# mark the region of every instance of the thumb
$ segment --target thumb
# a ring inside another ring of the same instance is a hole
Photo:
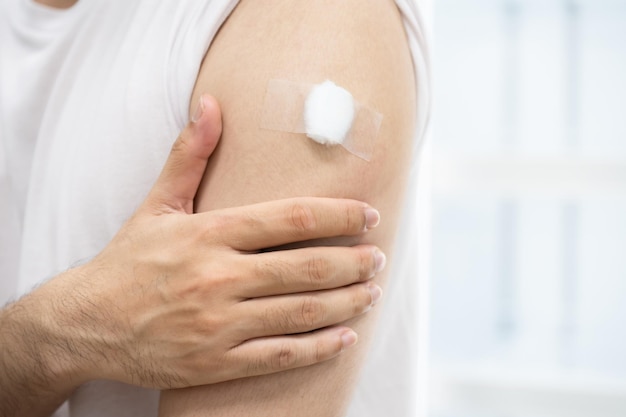
[[[197,109],[192,118],[174,143],[171,151],[163,169],[157,181],[150,192],[146,202],[154,208],[185,212],[190,214],[193,210],[193,201],[202,178],[209,158],[213,152],[219,140],[222,131],[221,114],[219,105],[213,96],[204,94],[200,98]]]

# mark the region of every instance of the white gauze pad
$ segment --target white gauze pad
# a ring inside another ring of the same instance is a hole
[[[316,142],[328,146],[340,145],[356,156],[369,161],[383,118],[381,114],[357,102],[349,92],[330,81],[314,85],[274,79],[269,81],[263,107],[261,119],[261,128],[292,133],[303,133]]]
[[[320,84],[313,86],[305,101],[304,108],[304,120],[306,135],[310,138],[322,144],[334,145],[343,143],[353,123],[355,112],[355,104],[352,95],[346,90],[338,86],[331,81],[328,80]]]

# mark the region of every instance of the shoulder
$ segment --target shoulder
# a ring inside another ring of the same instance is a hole
[[[239,181],[250,190],[245,194],[253,201],[254,190],[266,188],[275,180],[277,186],[261,198],[280,198],[285,193],[297,193],[368,197],[369,191],[361,192],[367,183],[373,187],[403,177],[407,171],[413,144],[415,120],[415,79],[411,56],[399,11],[392,0],[307,0],[242,1],[220,30],[206,56],[200,71],[191,105],[192,109],[201,94],[207,92],[215,96],[220,103],[223,117],[223,137],[217,153],[210,163],[209,169],[218,172],[237,168],[237,179],[229,177],[228,181],[214,179],[207,181],[224,194],[233,194],[237,188],[232,181]],[[328,150],[310,145],[304,137],[260,129],[260,118],[268,82],[273,79],[281,79],[310,84],[318,83],[328,79],[349,90],[357,101],[383,115],[383,121],[376,143],[376,148],[369,164],[344,153],[339,149]],[[342,187],[334,179],[339,177],[343,179]],[[310,179],[314,177],[318,178],[315,184]]]
[[[241,1],[220,30],[208,52],[200,74],[199,85],[204,79],[222,77],[225,90],[236,84],[243,85],[266,81],[272,78],[281,78],[304,82],[318,82],[331,75],[336,83],[350,89],[366,80],[377,79],[377,84],[371,86],[359,100],[366,101],[384,96],[383,89],[394,96],[394,87],[401,87],[403,95],[407,94],[406,86],[414,77],[410,53],[403,28],[401,16],[393,0],[306,0],[270,0],[266,1]]]

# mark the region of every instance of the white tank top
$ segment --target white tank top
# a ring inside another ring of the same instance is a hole
[[[166,159],[173,139],[186,124],[191,94],[203,57],[220,26],[239,1],[235,0],[81,0],[69,10],[52,9],[27,0],[1,0],[0,11],[0,231],[0,302],[30,290],[34,285],[101,251],[146,195]],[[353,417],[414,416],[416,384],[416,341],[415,192],[415,175],[412,175],[403,224],[398,240],[379,328],[349,413]],[[79,388],[57,415],[73,417],[156,417],[159,392],[107,381],[94,381]],[[396,0],[403,17],[417,72],[419,108],[426,110],[428,97],[426,51],[418,8],[411,0]],[[415,139],[416,150],[426,122],[423,112]]]

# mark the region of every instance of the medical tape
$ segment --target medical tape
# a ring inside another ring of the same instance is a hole
[[[329,81],[318,84],[299,83],[286,80],[271,79],[268,84],[261,117],[261,128],[269,130],[293,133],[303,133],[321,145],[330,146],[340,145],[354,155],[366,161],[370,160],[382,122],[383,116],[374,110],[354,100],[349,92]],[[324,133],[326,126],[341,125],[335,129],[331,126],[330,133]],[[336,131],[344,132],[343,126],[348,130],[343,134],[335,134]],[[322,127],[322,133],[315,131],[318,127]],[[345,110],[351,105],[352,109]]]

